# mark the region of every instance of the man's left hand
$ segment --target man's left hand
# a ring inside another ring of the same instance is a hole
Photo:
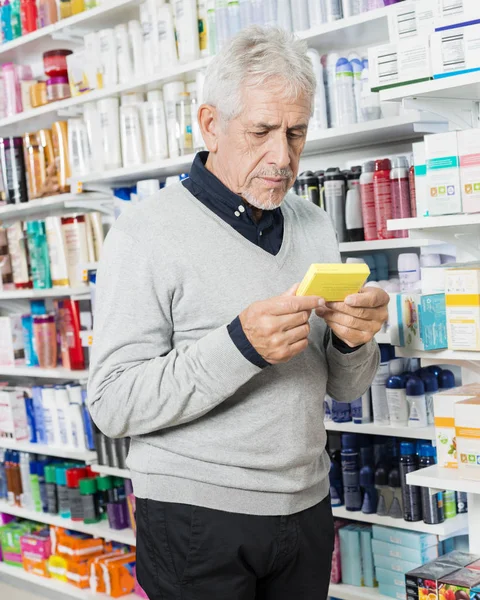
[[[389,296],[384,290],[373,287],[364,287],[359,293],[348,296],[344,302],[329,302],[315,310],[317,316],[321,317],[340,340],[353,348],[369,342],[380,330],[383,324],[388,319],[388,309]]]

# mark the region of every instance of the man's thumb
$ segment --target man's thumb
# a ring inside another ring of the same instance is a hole
[[[289,296],[287,297],[295,296],[300,284],[298,283],[294,284],[294,285],[281,295],[282,296]]]

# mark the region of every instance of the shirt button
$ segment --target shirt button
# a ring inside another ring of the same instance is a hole
[[[240,212],[236,211],[235,210],[234,214],[236,217],[240,217]]]
[[[245,207],[242,205],[241,204],[238,208],[238,212],[239,211],[242,213],[246,212],[245,211]]]
[[[262,236],[263,234],[263,232],[261,232],[260,231],[259,236]]]

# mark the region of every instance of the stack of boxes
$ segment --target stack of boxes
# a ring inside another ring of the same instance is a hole
[[[372,544],[376,578],[378,582],[380,594],[400,600],[405,600],[407,596],[406,591],[405,574],[419,565],[437,558],[439,553],[438,539],[436,535],[414,532],[374,525],[372,529],[373,539]]]
[[[342,583],[357,586],[374,587],[377,585],[375,581],[372,548],[372,527],[367,525],[359,524],[349,524],[339,529]]]

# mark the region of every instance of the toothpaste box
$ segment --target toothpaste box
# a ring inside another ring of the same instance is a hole
[[[339,530],[341,557],[342,582],[350,585],[363,586],[360,530],[360,528],[354,525],[348,525]]]
[[[366,587],[376,587],[377,583],[375,576],[375,572],[372,548],[372,532],[371,527],[367,526],[360,531],[360,535],[362,558],[362,566],[363,582]]]
[[[432,560],[438,557],[438,546],[434,545],[423,549],[415,549],[374,539],[372,542],[373,551],[375,555],[383,554],[384,556],[414,563],[419,565]]]
[[[418,532],[414,532],[410,531],[377,525],[372,525],[373,539],[386,542],[393,544],[399,545],[418,550],[422,550],[438,544],[438,540],[437,535]]]
[[[480,19],[466,26],[439,30],[432,34],[430,39],[431,61],[431,67],[434,79],[448,77],[476,71],[480,71]]]
[[[462,212],[462,206],[457,131],[425,135],[425,154],[427,170],[427,208],[430,215],[456,214]]]
[[[475,128],[457,132],[459,158],[460,162],[460,176],[462,189],[463,203],[463,211],[471,213],[480,212],[480,142]]]
[[[455,415],[455,423],[457,455],[459,473],[462,478],[476,480],[480,481],[480,397],[477,397],[457,402],[454,407]]]
[[[379,591],[382,596],[386,596],[391,598],[395,598],[397,600],[406,600],[406,592],[405,588],[402,588],[395,586],[379,583]]]
[[[405,561],[395,558],[381,554],[374,554],[374,559],[375,569],[380,568],[402,574],[403,575],[408,572],[420,566],[420,562]]]
[[[30,437],[27,418],[25,402],[22,391],[17,388],[12,388],[4,387],[0,389],[0,438],[4,438],[15,441],[28,441]]]

